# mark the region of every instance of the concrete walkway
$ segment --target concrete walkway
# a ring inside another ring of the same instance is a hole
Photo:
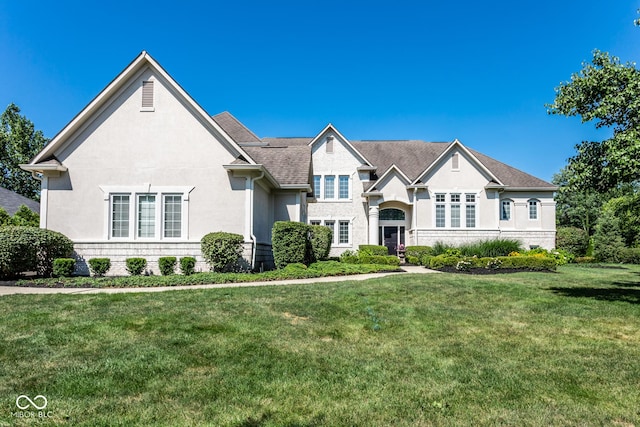
[[[33,287],[5,286],[0,286],[0,296],[19,294],[73,294],[120,293],[147,292],[160,292],[176,290],[207,289],[241,287],[270,286],[277,286],[297,284],[305,284],[350,281],[359,281],[405,273],[418,274],[439,273],[435,271],[418,266],[401,266],[402,272],[393,272],[377,273],[342,276],[334,276],[317,278],[251,282],[199,285],[148,287],[104,288],[55,288]]]

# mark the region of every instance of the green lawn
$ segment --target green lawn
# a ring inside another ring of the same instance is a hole
[[[526,273],[477,276],[446,274],[412,275],[402,274],[368,281],[272,287],[174,291],[164,293],[100,295],[21,295],[0,297],[0,426],[29,425],[120,426],[328,426],[573,425],[640,426],[640,267],[610,269],[564,266],[555,273]],[[49,401],[42,419],[34,408],[22,411],[15,406],[17,396],[45,396]]]

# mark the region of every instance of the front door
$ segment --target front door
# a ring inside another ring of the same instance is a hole
[[[388,253],[392,255],[397,255],[397,251],[399,246],[405,244],[405,226],[379,226],[379,234],[380,238],[379,245],[385,245],[388,249]]]

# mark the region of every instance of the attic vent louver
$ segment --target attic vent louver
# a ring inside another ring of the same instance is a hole
[[[142,81],[142,109],[154,109],[154,81]]]

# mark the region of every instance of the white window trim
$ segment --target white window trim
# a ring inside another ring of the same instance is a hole
[[[499,220],[502,221],[510,221],[513,219],[514,209],[515,205],[513,200],[509,199],[500,199],[499,210]],[[509,218],[504,218],[503,215],[503,205],[506,203],[510,204],[509,205]]]
[[[320,225],[325,225],[326,221],[334,221],[334,226],[331,247],[340,248],[348,248],[353,247],[353,233],[354,217],[350,218],[342,217],[313,217],[308,219],[308,223],[311,224],[312,221],[320,221]],[[348,243],[339,243],[339,225],[341,221],[349,223],[349,232]]]
[[[130,242],[134,241],[145,242],[172,241],[188,241],[189,198],[190,192],[196,187],[192,186],[152,186],[148,184],[134,186],[101,186],[99,187],[103,194],[104,209],[105,213],[104,217],[103,238],[109,241]],[[145,195],[152,194],[156,196],[155,229],[155,236],[152,238],[144,238],[138,237],[138,199],[140,195]],[[181,237],[164,237],[164,195],[182,195],[181,218]],[[112,195],[129,195],[129,237],[112,237]]]
[[[313,176],[320,176],[320,193],[321,197],[319,197],[314,193],[315,201],[325,203],[349,203],[353,201],[353,173],[339,173],[317,173]],[[340,198],[340,192],[339,194],[340,186],[339,182],[340,180],[340,176],[348,176],[348,198]],[[334,176],[333,191],[334,198],[327,198],[325,177]]]
[[[541,203],[539,199],[528,199],[527,202],[526,206],[527,212],[527,217],[529,221],[535,222],[540,221],[541,217]],[[531,205],[530,207],[531,202],[535,202],[536,206],[536,218],[531,218]]]
[[[455,189],[457,190],[433,190],[430,195],[433,201],[432,206],[432,214],[433,222],[432,229],[437,230],[480,230],[478,221],[480,217],[479,211],[480,203],[479,191],[473,190]],[[455,204],[460,206],[460,227],[451,227],[451,206]],[[437,227],[436,206],[439,205],[445,205],[445,223],[444,227]],[[466,207],[470,205],[475,205],[475,227],[467,227],[467,211]],[[460,195],[460,202],[451,202],[451,194]],[[466,195],[475,195],[475,202],[470,203],[466,202]],[[440,194],[442,194],[446,197],[444,202],[436,202],[436,195]]]

